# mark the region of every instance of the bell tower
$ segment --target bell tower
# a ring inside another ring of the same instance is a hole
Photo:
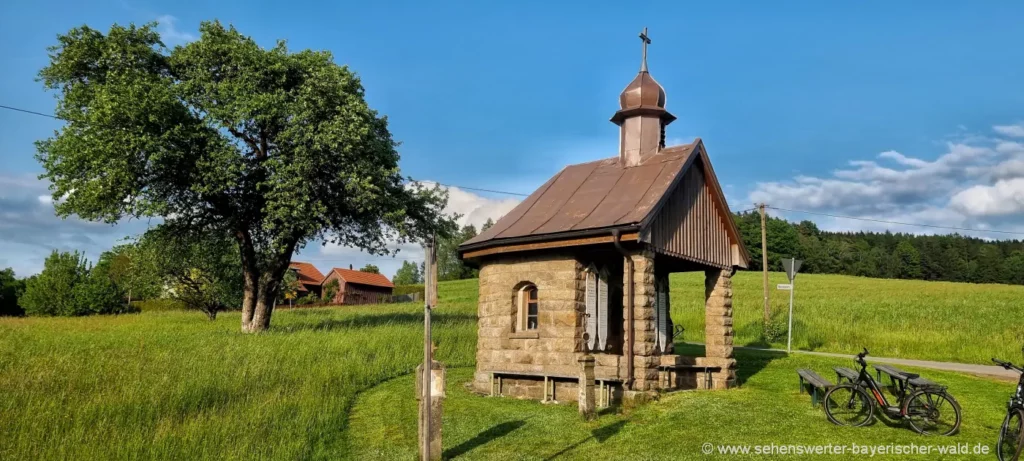
[[[610,120],[620,127],[620,139],[619,160],[625,167],[637,166],[664,148],[664,139],[665,127],[676,118],[665,109],[666,94],[663,88],[653,78],[648,71],[647,60],[647,47],[651,42],[646,29],[639,35],[643,44],[642,63],[638,74],[619,96],[620,108]]]

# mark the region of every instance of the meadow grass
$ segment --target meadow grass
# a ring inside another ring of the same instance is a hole
[[[873,356],[986,364],[991,364],[990,357],[1000,357],[1019,362],[1024,341],[1024,286],[892,280],[835,275],[802,274],[797,276],[794,306],[793,348],[853,354],[867,346]],[[785,348],[786,338],[767,344],[760,338],[763,319],[763,295],[761,273],[740,271],[733,279],[735,344]],[[670,277],[672,320],[684,326],[683,340],[690,342],[702,342],[704,337],[704,302],[703,273],[680,273]],[[787,281],[784,273],[770,273],[770,304],[784,322],[788,310],[789,292],[776,289],[776,285]]]
[[[551,405],[505,397],[483,397],[469,392],[463,384],[472,380],[472,368],[449,370],[443,416],[443,446],[445,458],[496,460],[601,459],[657,460],[744,459],[869,459],[851,452],[854,444],[862,447],[965,444],[971,449],[989,449],[989,455],[945,456],[939,453],[912,456],[874,455],[872,459],[938,460],[945,459],[994,459],[995,442],[1013,384],[927,370],[918,371],[947,386],[962,407],[964,417],[960,432],[952,437],[932,437],[916,434],[904,423],[879,420],[864,428],[839,427],[828,422],[821,407],[812,407],[809,395],[799,392],[794,369],[808,367],[834,380],[833,366],[851,366],[853,361],[802,355],[787,356],[743,349],[737,353],[742,386],[726,391],[684,391],[663,395],[659,401],[625,411],[605,411],[593,422],[582,422],[574,404]],[[411,376],[402,376],[362,393],[353,409],[348,434],[352,459],[416,459],[416,402],[407,397],[414,384]],[[747,446],[751,449],[773,445],[811,446],[831,444],[849,446],[851,453],[796,456],[732,455],[704,455],[702,444]]]
[[[278,310],[271,332],[259,335],[240,334],[238,314],[224,314],[212,323],[196,312],[159,312],[103,317],[0,319],[0,459],[361,459],[408,454],[406,427],[415,418],[410,373],[422,357],[422,306],[404,305]],[[505,399],[472,398],[458,385],[469,378],[475,357],[477,281],[467,280],[442,284],[434,327],[439,359],[452,368],[446,428],[446,450],[472,458],[533,458],[524,443],[538,442],[541,452],[574,458],[601,452],[600,444],[609,439],[621,457],[629,457],[630,441],[648,445],[637,454],[686,454],[700,438],[736,435],[736,440],[765,441],[777,436],[790,441],[832,440],[867,433],[867,440],[920,440],[906,430],[877,427],[858,431],[833,428],[795,392],[794,367],[810,363],[825,375],[832,362],[806,357],[774,359],[762,366],[756,357],[738,353],[749,380],[741,389],[727,392],[678,394],[628,415],[607,415],[592,425],[574,421],[574,409]],[[853,353],[863,344],[875,355],[985,363],[991,355],[1019,360],[1022,287],[875,280],[838,276],[801,275],[797,282],[797,346],[803,346],[811,330],[825,338],[817,350]],[[993,443],[1010,384],[928,371],[927,376],[949,383],[966,411],[964,433],[956,439]],[[681,274],[672,278],[674,319],[686,326],[685,341],[702,340],[703,281],[699,274]],[[739,273],[735,279],[735,311],[738,344],[756,343],[761,309],[760,279],[757,273]],[[505,437],[510,443],[483,443],[491,434],[536,434],[512,444],[519,435]],[[368,420],[392,421],[401,428],[369,424]],[[772,304],[781,309],[784,293],[775,291]],[[352,411],[358,395],[366,390],[365,401]]]
[[[345,456],[348,412],[358,392],[411,371],[422,358],[422,316],[414,305],[332,309],[282,310],[275,314],[273,331],[256,336],[240,334],[238,315],[224,315],[211,323],[195,312],[166,312],[112,317],[3,319],[0,329],[0,459],[337,459]],[[475,344],[475,317],[464,308],[450,313],[441,307],[434,318],[441,360],[472,367]]]

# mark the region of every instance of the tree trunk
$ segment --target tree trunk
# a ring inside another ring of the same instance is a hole
[[[252,331],[264,331],[269,328],[273,307],[273,302],[274,296],[270,293],[268,289],[261,287],[255,308],[255,314],[252,321]]]
[[[244,290],[242,306],[241,325],[242,331],[247,333],[257,331],[253,326],[253,320],[256,308],[260,274],[258,270],[255,251],[249,235],[246,231],[241,230],[236,232],[241,258],[242,265]]]
[[[257,305],[257,277],[249,270],[243,270],[244,288],[244,292],[242,306],[242,312],[241,327],[243,332],[253,332],[258,331],[253,328],[253,321]]]

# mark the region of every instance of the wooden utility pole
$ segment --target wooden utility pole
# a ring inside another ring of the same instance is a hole
[[[768,277],[768,263],[766,237],[766,204],[762,202],[758,207],[760,212],[761,224],[761,238],[763,275],[764,319],[766,325],[770,320],[769,286]]]
[[[418,387],[421,392],[419,396],[420,402],[419,439],[420,445],[421,461],[441,460],[440,439],[440,396],[432,395],[432,379],[434,367],[431,324],[431,312],[436,303],[437,298],[436,245],[435,239],[432,235],[425,246],[425,254],[426,258],[424,280],[425,284],[424,317],[424,359],[421,370],[422,381]],[[432,408],[436,406],[438,414],[432,415]]]

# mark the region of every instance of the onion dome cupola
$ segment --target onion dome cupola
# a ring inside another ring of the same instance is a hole
[[[640,71],[619,96],[620,109],[610,120],[620,127],[620,159],[626,167],[640,164],[647,158],[664,148],[664,128],[676,118],[666,110],[666,94],[664,88],[654,80],[648,71],[647,62],[647,45],[651,43],[646,30],[639,35],[643,43],[643,56]]]

